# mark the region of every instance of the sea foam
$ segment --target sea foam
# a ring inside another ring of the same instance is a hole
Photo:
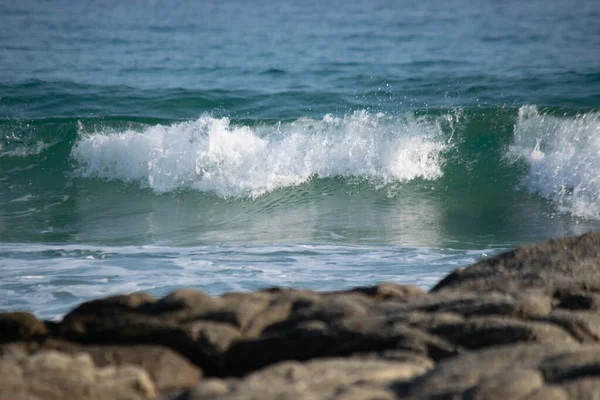
[[[600,219],[600,112],[590,112],[572,116],[558,116],[542,112],[535,106],[520,107],[514,131],[514,142],[509,153],[527,162],[529,169],[522,182],[528,190],[552,201],[560,211],[584,218]]]
[[[77,172],[78,176],[133,182],[161,193],[177,190],[196,190],[214,193],[222,197],[237,196],[255,197],[279,188],[302,184],[314,177],[360,177],[379,183],[402,182],[416,179],[435,180],[442,175],[443,153],[449,145],[442,127],[455,116],[419,117],[410,114],[400,117],[359,111],[341,118],[327,115],[320,120],[307,118],[267,125],[250,126],[235,124],[228,119],[203,115],[198,120],[164,125],[147,126],[140,130],[114,131],[106,128],[89,132],[81,125],[79,138],[72,151],[72,157],[78,164]]]

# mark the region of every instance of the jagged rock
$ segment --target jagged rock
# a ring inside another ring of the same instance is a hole
[[[521,247],[478,263],[464,269],[456,270],[441,281],[431,290],[435,292],[452,290],[463,293],[470,292],[485,293],[491,291],[514,293],[535,290],[550,295],[573,293],[587,293],[600,291],[600,233],[596,232],[574,237],[567,237]]]
[[[48,333],[47,329],[44,323],[36,318],[33,314],[26,312],[14,312],[10,313],[4,313],[0,314],[0,343],[4,343],[22,340],[32,340],[44,336]]]

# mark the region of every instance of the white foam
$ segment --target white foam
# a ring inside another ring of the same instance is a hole
[[[278,188],[301,184],[314,177],[361,177],[381,183],[407,181],[417,178],[433,180],[442,176],[443,151],[448,146],[441,125],[448,117],[417,117],[410,115],[395,117],[359,111],[340,119],[327,114],[322,120],[303,118],[293,122],[252,127],[232,124],[229,119],[204,115],[196,121],[146,127],[140,131],[128,130],[117,132],[106,129],[89,134],[80,128],[80,138],[73,149],[72,156],[80,166],[77,171],[80,176],[139,183],[159,193],[182,189],[190,189],[215,193],[221,196],[258,196]]]
[[[23,145],[14,147],[9,150],[3,150],[2,145],[0,145],[0,157],[27,157],[31,155],[35,155],[39,154],[46,149],[51,146],[51,144],[47,144],[39,140],[35,145],[27,146]]]
[[[536,193],[552,201],[560,211],[584,218],[600,219],[600,112],[589,112],[574,116],[558,116],[541,113],[535,106],[525,106],[520,108],[514,134],[514,143],[510,150],[512,155],[527,162],[529,170],[522,183],[532,192]]]

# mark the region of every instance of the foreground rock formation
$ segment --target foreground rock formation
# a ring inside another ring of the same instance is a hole
[[[81,304],[58,322],[41,321],[28,312],[0,314],[0,399],[166,399],[189,400],[212,399],[466,399],[597,399],[600,390],[600,232],[565,238],[517,249],[452,273],[426,294],[416,287],[388,283],[338,292],[320,292],[275,288],[252,293],[230,293],[214,298],[196,290],[180,289],[159,300],[145,293],[111,297]]]

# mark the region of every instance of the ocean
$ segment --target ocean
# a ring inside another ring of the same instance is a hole
[[[212,1],[21,0],[0,2],[0,310],[30,310],[44,318],[58,318],[79,302],[112,294],[148,291],[159,297],[178,287],[192,287],[214,294],[281,286],[330,291],[387,281],[430,287],[451,271],[521,244],[600,229],[600,2],[559,0],[503,1],[436,0]]]

